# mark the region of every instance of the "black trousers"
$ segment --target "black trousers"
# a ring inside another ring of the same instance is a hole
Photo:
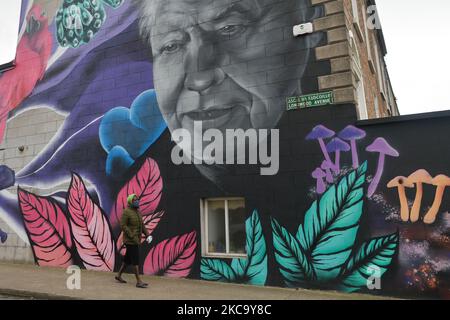
[[[139,245],[132,245],[126,244],[126,253],[124,259],[124,263],[127,265],[139,266],[140,264],[139,249]]]

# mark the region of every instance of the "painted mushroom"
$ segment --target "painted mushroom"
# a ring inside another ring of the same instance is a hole
[[[394,157],[398,157],[399,153],[392,147],[389,144],[384,138],[377,138],[373,143],[366,148],[366,152],[372,152],[379,153],[379,157],[377,169],[374,177],[369,186],[368,191],[368,197],[370,198],[375,192],[377,188],[384,170],[385,157],[388,156]]]
[[[350,144],[352,152],[352,158],[353,168],[356,169],[359,167],[359,160],[357,148],[356,144],[356,140],[362,139],[366,136],[366,132],[352,125],[350,125],[345,128],[338,134],[339,138],[350,142]]]
[[[342,140],[338,138],[334,138],[326,145],[327,152],[333,152],[335,153],[334,172],[339,173],[341,168],[340,167],[340,155],[341,151],[342,151],[346,152],[350,150],[350,146],[345,142]]]
[[[436,186],[437,187],[434,201],[431,208],[429,210],[426,214],[424,218],[424,222],[427,224],[431,224],[435,222],[437,214],[438,214],[442,201],[445,189],[448,186],[450,186],[450,179],[448,176],[444,175],[439,175],[432,179],[432,184]]]
[[[423,197],[423,183],[432,184],[432,177],[425,169],[420,169],[411,174],[408,178],[410,182],[415,184],[416,188],[416,195],[411,211],[410,218],[411,222],[417,222],[419,219],[422,199]]]
[[[321,169],[325,171],[326,175],[326,180],[328,183],[332,183],[334,182],[334,178],[331,172],[331,171],[334,167],[335,166],[331,163],[325,160],[324,160],[321,165]]]
[[[392,188],[397,187],[398,189],[399,198],[400,202],[400,214],[402,221],[407,222],[409,219],[409,210],[408,201],[406,196],[405,187],[409,188],[413,188],[414,184],[409,181],[407,177],[400,176],[391,180],[387,185],[388,188]]]
[[[331,160],[327,151],[324,139],[333,137],[335,134],[335,132],[329,129],[322,125],[317,125],[319,126],[314,127],[312,131],[307,135],[306,139],[309,140],[318,140],[319,143],[323,154],[325,158],[325,160],[330,162],[331,164]]]
[[[326,185],[323,179],[326,175],[326,173],[322,170],[319,168],[317,168],[314,172],[313,170],[312,177],[315,178],[317,180],[316,189],[316,190],[318,194],[322,194],[324,193],[326,189]]]

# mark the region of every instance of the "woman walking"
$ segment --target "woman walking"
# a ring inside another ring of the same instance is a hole
[[[139,254],[141,235],[145,234],[147,243],[152,242],[152,237],[145,228],[142,217],[139,211],[139,199],[135,194],[131,194],[127,198],[128,207],[124,209],[120,223],[123,234],[123,242],[126,247],[126,253],[118,274],[115,279],[121,283],[127,283],[122,277],[122,274],[125,270],[127,266],[132,265],[137,282],[136,287],[141,288],[145,288],[149,285],[143,282],[140,277],[139,272],[140,259]]]

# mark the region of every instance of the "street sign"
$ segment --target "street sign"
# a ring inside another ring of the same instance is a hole
[[[302,96],[292,97],[287,97],[287,110],[294,110],[322,106],[332,104],[334,103],[334,99],[333,92],[323,92],[312,94]]]

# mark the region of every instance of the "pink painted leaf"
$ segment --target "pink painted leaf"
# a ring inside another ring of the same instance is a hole
[[[151,235],[156,228],[161,219],[164,214],[164,211],[160,211],[160,212],[153,214],[145,216],[143,218],[144,225],[149,233]],[[121,255],[125,255],[125,247],[123,243],[123,232],[121,232],[117,241],[117,250],[119,250]],[[142,244],[145,240],[145,236],[143,234],[141,238],[141,242]]]
[[[153,275],[162,275],[170,277],[175,277],[179,278],[186,277],[190,274],[193,263],[195,259],[197,242],[196,241],[196,231],[191,232],[191,233],[165,240],[158,244],[149,251],[144,263],[144,274]]]
[[[115,246],[112,237],[112,232],[106,216],[100,207],[94,202],[89,194],[83,181],[78,175],[73,174],[71,183],[68,194],[67,202],[75,245],[86,269],[104,271],[113,271],[115,260]]]
[[[113,207],[110,215],[113,227],[119,224],[123,209],[127,207],[127,197],[131,194],[136,194],[140,200],[140,212],[144,215],[148,215],[154,213],[158,206],[161,198],[162,193],[163,183],[157,163],[152,158],[147,158],[146,160],[137,173],[129,182],[125,184],[119,192],[116,203]]]
[[[19,188],[18,193],[19,203],[25,227],[29,236],[30,242],[35,256],[36,262],[39,266],[51,266],[66,267],[72,265],[72,253],[71,255],[72,242],[69,224],[65,215],[57,202],[49,197],[41,197],[25,191]]]

